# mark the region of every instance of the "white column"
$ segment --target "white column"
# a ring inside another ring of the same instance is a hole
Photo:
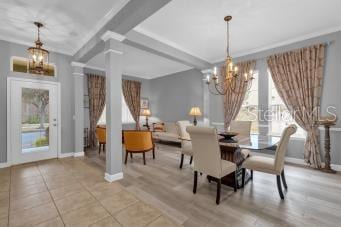
[[[205,80],[207,77],[207,75],[211,76],[213,72],[212,69],[208,69],[200,71],[203,73],[203,93],[203,111],[204,123],[209,125],[210,123],[210,94],[208,88],[208,87]]]
[[[106,145],[106,169],[105,178],[109,183],[123,178],[122,165],[122,122],[121,118],[122,100],[122,63],[123,45],[121,42],[125,38],[117,33],[107,32],[101,37],[105,43],[105,48],[104,52],[105,56],[106,72],[106,133],[107,138]]]
[[[84,132],[84,105],[83,107],[84,101],[84,70],[85,64],[77,62],[72,62],[71,65],[73,67],[74,85],[74,110],[75,116],[74,114],[75,130],[75,145],[74,156],[83,156],[84,154],[84,138],[83,140]]]

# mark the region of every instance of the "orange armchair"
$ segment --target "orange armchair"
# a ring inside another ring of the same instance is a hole
[[[103,147],[103,151],[105,151],[106,139],[106,129],[105,127],[101,127],[97,126],[96,129],[96,136],[99,142],[99,155],[101,151],[101,147]]]
[[[126,153],[125,160],[125,164],[127,164],[128,153],[130,153],[131,158],[133,158],[133,153],[142,153],[143,155],[143,161],[145,166],[146,164],[145,153],[149,151],[153,151],[153,159],[155,159],[155,147],[152,138],[152,133],[149,131],[144,131],[128,130],[123,132],[124,137],[124,141]]]

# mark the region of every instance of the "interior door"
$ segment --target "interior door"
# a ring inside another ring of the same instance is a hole
[[[46,82],[38,80],[28,80],[13,78],[8,78],[9,100],[9,114],[8,118],[10,142],[8,146],[10,150],[10,154],[13,164],[31,162],[46,159],[55,158],[58,156],[59,116],[59,84],[54,82]]]

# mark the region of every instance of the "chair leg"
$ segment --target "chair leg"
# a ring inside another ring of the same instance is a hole
[[[283,184],[285,189],[287,190],[288,189],[285,177],[284,170],[284,168],[281,173],[281,177],[282,181]]]
[[[145,152],[143,152],[143,161],[144,165],[146,165]]]
[[[237,183],[237,171],[235,171],[234,174],[234,192],[238,191],[237,190],[237,186],[238,188]]]
[[[128,152],[126,150],[125,160],[125,164],[127,164]]]
[[[245,168],[242,168],[242,187],[243,189],[245,185],[245,181],[246,169]]]
[[[196,171],[194,171],[194,179],[193,192],[195,195],[197,188],[197,182],[198,172]]]
[[[217,182],[217,192],[216,199],[216,203],[218,206],[220,202],[220,198],[221,186],[221,179],[218,179]]]
[[[155,148],[154,146],[152,150],[153,154],[153,159],[155,159]]]
[[[184,154],[181,154],[180,168],[181,169],[182,169],[184,157]]]
[[[106,144],[103,144],[103,152],[107,151],[106,150]]]
[[[193,160],[193,156],[191,156],[190,159],[190,163],[189,164],[191,165]]]
[[[133,154],[134,153],[130,152],[130,158],[133,159]]]
[[[281,199],[282,199],[283,201],[284,197],[282,190],[281,181],[280,177],[281,179],[280,175],[277,175],[277,185],[279,194]]]
[[[99,144],[99,149],[98,152],[100,156],[101,148],[101,144]]]
[[[251,175],[250,178],[252,181],[253,179],[253,170],[250,170]]]

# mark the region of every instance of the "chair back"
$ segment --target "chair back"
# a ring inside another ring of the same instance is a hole
[[[189,121],[185,120],[183,121],[179,121],[176,123],[178,127],[179,133],[181,139],[190,140],[190,136],[188,132],[187,133],[186,129],[188,126],[192,126],[192,125]]]
[[[280,172],[283,170],[284,166],[285,156],[289,141],[291,135],[295,133],[297,130],[297,126],[294,124],[292,124],[287,127],[284,130],[282,134],[276,150],[275,159],[275,170],[279,172]]]
[[[97,126],[95,130],[96,136],[100,144],[101,143],[106,143],[106,128]]]
[[[192,146],[194,155],[194,169],[197,171],[202,172],[211,176],[218,178],[221,174],[222,169],[221,164],[221,153],[217,135],[216,129],[212,127],[208,127],[188,126],[187,131],[189,134],[192,142]]]
[[[252,122],[250,121],[231,121],[230,126],[230,131],[239,133],[238,134],[238,136],[245,136],[249,137],[251,132],[251,126]]]
[[[124,137],[124,141],[125,149],[130,151],[132,152],[137,151],[135,152],[147,151],[153,149],[154,145],[153,144],[151,131],[145,131],[129,130],[125,130],[123,133]]]

